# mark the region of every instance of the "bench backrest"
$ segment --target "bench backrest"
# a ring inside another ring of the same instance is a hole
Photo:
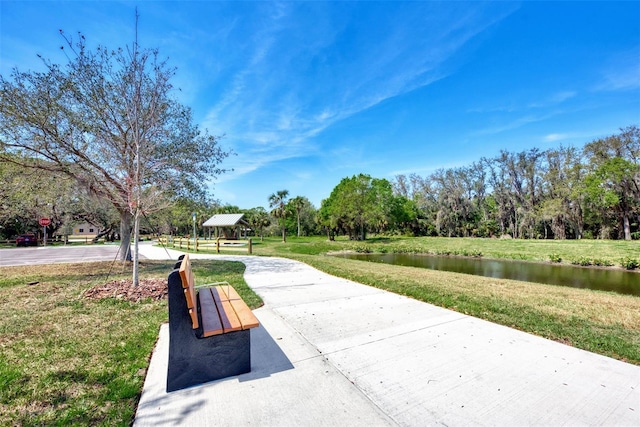
[[[189,255],[185,254],[182,260],[179,271],[185,296],[187,303],[187,305],[192,322],[193,329],[197,329],[199,325],[198,319],[197,306],[195,283],[195,277],[190,264]]]

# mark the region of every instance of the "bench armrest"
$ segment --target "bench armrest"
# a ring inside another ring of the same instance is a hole
[[[230,286],[230,284],[226,281],[223,281],[219,282],[215,282],[207,284],[197,285],[194,286],[195,289],[205,288],[210,287],[212,287],[220,285],[225,285]]]

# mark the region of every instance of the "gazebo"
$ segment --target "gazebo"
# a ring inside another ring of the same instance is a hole
[[[239,213],[237,214],[216,214],[202,224],[203,227],[210,227],[209,237],[211,237],[211,228],[214,232],[214,236],[218,238],[221,237],[227,239],[239,239],[241,236],[246,238],[246,234],[249,227],[248,222],[243,219],[244,214]],[[241,232],[245,232],[243,236]]]

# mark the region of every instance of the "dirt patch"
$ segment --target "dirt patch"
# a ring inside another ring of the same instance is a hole
[[[96,299],[113,298],[120,299],[132,302],[138,302],[145,299],[157,300],[166,299],[168,292],[167,279],[150,278],[148,279],[139,279],[139,286],[133,286],[132,280],[128,279],[116,280],[103,284],[95,286],[85,291],[84,296],[90,299]]]

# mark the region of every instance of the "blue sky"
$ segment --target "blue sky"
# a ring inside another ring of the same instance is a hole
[[[237,153],[222,165],[235,170],[222,175],[212,184],[215,199],[244,208],[268,205],[268,195],[287,188],[291,196],[306,196],[318,207],[342,178],[361,173],[391,180],[398,174],[428,175],[438,169],[463,166],[506,150],[516,152],[533,148],[545,149],[565,145],[580,146],[595,139],[617,133],[620,127],[640,123],[640,2],[476,2],[349,2],[61,1],[0,1],[0,73],[6,77],[14,66],[22,71],[43,69],[37,54],[62,63],[60,28],[72,36],[81,31],[93,46],[122,47],[134,41],[134,9],[138,6],[140,45],[157,49],[177,68],[175,97],[193,109],[195,123],[215,135],[224,135],[221,144]]]

